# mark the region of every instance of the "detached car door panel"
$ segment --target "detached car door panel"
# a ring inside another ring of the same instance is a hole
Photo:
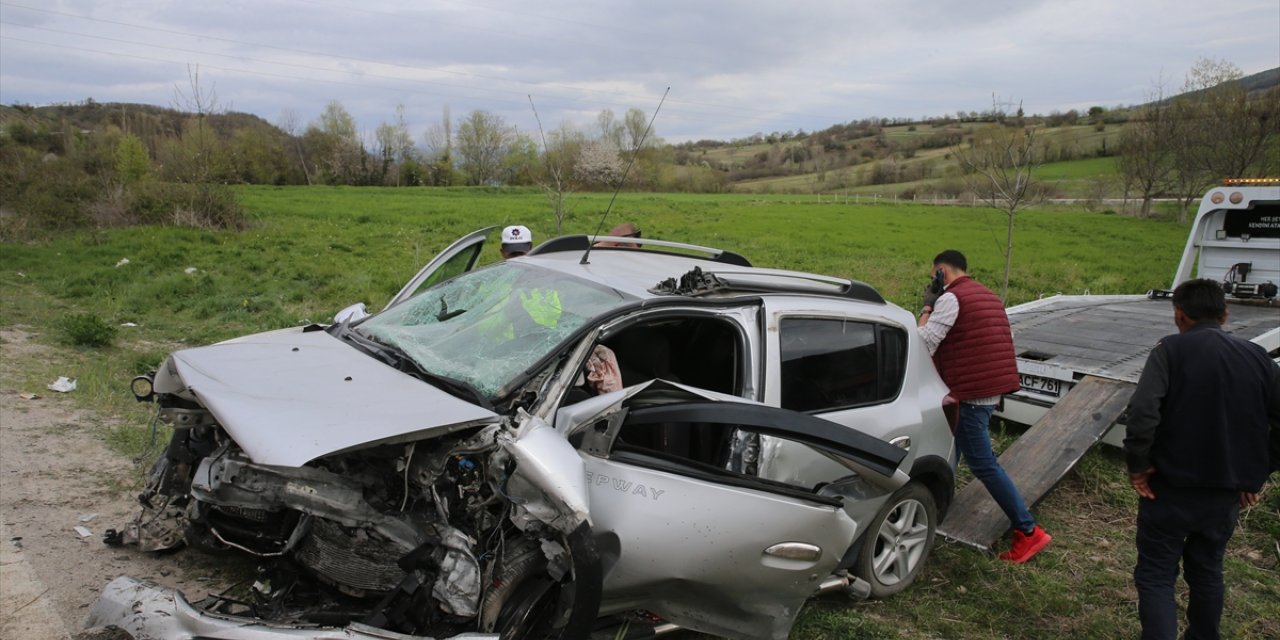
[[[876,482],[900,486],[906,477],[895,471],[903,451],[847,428],[812,416],[752,403],[698,401],[645,407],[639,404],[602,416],[582,431],[593,526],[604,556],[610,548],[617,557],[606,561],[604,611],[648,608],[673,623],[703,632],[742,638],[785,640],[803,602],[812,595],[840,561],[858,533],[858,525],[842,507],[842,499],[821,494],[813,488],[785,484],[727,470],[733,433],[744,430],[800,441],[843,461],[848,474],[876,476]]]

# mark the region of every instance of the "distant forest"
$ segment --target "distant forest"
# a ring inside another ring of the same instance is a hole
[[[473,111],[454,119],[447,109],[419,140],[410,134],[401,107],[394,122],[383,122],[367,135],[341,103],[331,101],[316,120],[304,124],[288,112],[275,124],[254,115],[221,110],[194,78],[181,109],[137,104],[86,102],[48,106],[0,105],[0,232],[154,222],[234,227],[244,223],[232,197],[220,188],[231,184],[429,186],[535,186],[546,191],[553,207],[571,192],[621,188],[652,191],[720,192],[737,190],[826,191],[862,186],[962,178],[951,152],[987,139],[986,128],[1039,131],[1038,163],[1142,153],[1161,155],[1147,176],[1126,177],[1125,189],[1135,188],[1145,197],[1189,189],[1188,182],[1203,182],[1185,162],[1175,167],[1173,144],[1137,140],[1134,130],[1163,139],[1175,134],[1164,124],[1175,120],[1208,122],[1238,113],[1254,131],[1254,147],[1275,150],[1276,104],[1280,104],[1280,68],[1244,77],[1231,64],[1205,60],[1177,96],[1156,95],[1145,105],[1026,115],[1016,103],[923,119],[871,118],[832,125],[823,130],[761,133],[730,141],[706,140],[670,145],[646,130],[647,115],[635,108],[619,116],[605,109],[588,128],[564,124],[547,132],[521,131],[490,112]],[[1233,171],[1261,170],[1266,156]],[[1104,134],[1083,144],[1091,129]]]

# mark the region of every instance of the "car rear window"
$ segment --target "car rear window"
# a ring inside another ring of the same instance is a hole
[[[784,318],[781,323],[781,405],[788,409],[811,412],[884,402],[897,396],[905,374],[906,334],[901,328],[874,323],[834,318]]]

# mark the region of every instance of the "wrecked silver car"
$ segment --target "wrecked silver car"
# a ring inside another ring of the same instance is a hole
[[[527,256],[475,269],[486,234],[477,231],[428,264],[379,314],[348,313],[338,322],[265,333],[173,353],[153,375],[135,379],[134,395],[158,405],[159,417],[174,428],[170,444],[152,468],[139,517],[108,540],[150,551],[190,547],[259,557],[262,577],[241,591],[190,603],[178,592],[124,576],[109,584],[89,616],[89,626],[115,625],[140,638],[426,638],[517,639],[615,637],[620,625],[650,634],[682,627],[729,638],[785,639],[803,602],[825,588],[885,597],[910,585],[926,560],[938,521],[951,498],[955,458],[947,423],[953,406],[913,328],[912,317],[860,282],[751,267],[740,255],[647,239],[637,248],[593,248],[586,236],[553,239]]]

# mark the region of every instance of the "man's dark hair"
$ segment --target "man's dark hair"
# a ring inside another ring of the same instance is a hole
[[[935,257],[933,261],[933,265],[940,265],[945,264],[960,270],[961,271],[967,271],[967,262],[965,257],[959,250],[949,249],[942,252]]]
[[[1225,297],[1223,289],[1217,281],[1210,279],[1193,279],[1184,282],[1176,287],[1172,296],[1172,304],[1193,321],[1198,322],[1212,320],[1218,320],[1226,311]]]

